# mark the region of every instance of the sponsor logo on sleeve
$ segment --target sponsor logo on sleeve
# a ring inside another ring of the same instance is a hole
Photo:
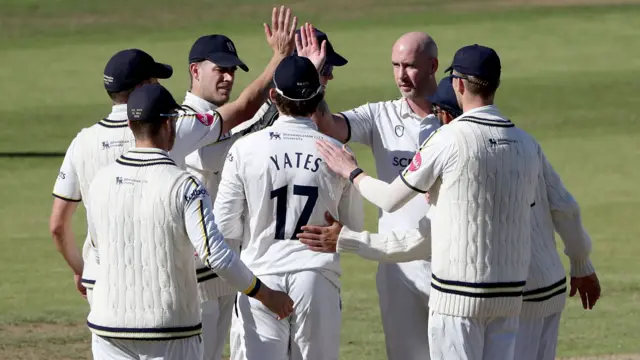
[[[417,152],[414,157],[409,166],[408,170],[411,171],[415,171],[419,169],[421,165],[421,156],[420,152]]]
[[[210,126],[213,124],[214,118],[212,114],[211,113],[207,113],[201,114],[203,113],[199,113],[195,115],[198,120],[204,125],[206,126]]]
[[[199,188],[194,189],[191,193],[185,196],[185,202],[189,202],[198,198],[202,198],[208,195],[208,193],[206,189],[202,187],[197,187]]]

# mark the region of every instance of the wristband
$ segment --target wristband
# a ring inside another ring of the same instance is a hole
[[[349,180],[352,184],[354,181],[354,180],[356,177],[364,172],[361,168],[356,168],[350,173],[349,178]]]

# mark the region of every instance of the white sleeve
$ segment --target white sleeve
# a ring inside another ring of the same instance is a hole
[[[182,163],[187,155],[208,144],[216,142],[221,137],[222,125],[222,119],[217,111],[210,111],[204,114],[183,113],[178,119],[176,123],[176,136],[174,145],[170,152],[172,157]]]
[[[226,163],[222,171],[222,176],[219,184],[214,207],[214,213],[218,221],[218,225],[221,232],[226,238],[233,239],[242,239],[244,226],[243,225],[243,213],[245,206],[246,200],[243,183],[239,172],[240,162],[236,145],[232,146],[227,155],[226,159]]]
[[[570,258],[570,270],[571,276],[581,277],[589,275],[596,272],[590,258],[592,247],[591,239],[582,224],[579,205],[565,187],[560,177],[543,154],[543,174],[552,218],[556,232],[560,235],[565,247],[564,253]]]
[[[67,150],[62,164],[59,170],[58,176],[53,188],[53,196],[66,201],[74,202],[78,202],[82,200],[81,191],[79,182],[76,170],[73,164],[73,160],[77,138],[77,136],[71,143]]]
[[[387,234],[372,234],[366,231],[362,232],[355,232],[344,226],[339,236],[337,246],[337,251],[341,253],[348,252],[354,253],[366,259],[375,261],[388,263],[407,262],[417,260],[424,260],[428,259],[431,253],[431,227],[430,220],[425,216],[420,220],[418,229],[397,231],[392,231]]]
[[[362,196],[386,212],[395,212],[415,197],[419,193],[425,194],[436,181],[440,177],[444,174],[455,170],[458,156],[457,147],[453,137],[449,135],[441,136],[434,136],[439,132],[440,128],[428,138],[416,154],[408,167],[390,184],[368,176],[359,181],[358,188]]]
[[[441,176],[446,173],[454,170],[457,164],[458,154],[458,148],[455,139],[451,133],[447,131],[442,131],[443,127],[432,133],[422,145],[410,164],[402,173],[400,177],[405,182],[406,186],[419,193],[426,193]]]
[[[228,246],[217,228],[212,210],[211,198],[202,184],[195,177],[190,177],[182,184],[179,194],[184,211],[186,229],[190,240],[203,263],[229,284],[249,296],[254,296],[259,290],[261,283],[232,250]]]
[[[357,231],[361,231],[364,226],[364,210],[362,197],[354,185],[349,182],[345,188],[339,203],[338,210],[338,215],[337,219],[345,226]]]
[[[348,129],[347,141],[344,143],[351,141],[370,146],[372,146],[373,140],[373,135],[375,124],[375,117],[378,116],[380,103],[368,103],[354,109],[338,113],[345,117],[346,122]]]

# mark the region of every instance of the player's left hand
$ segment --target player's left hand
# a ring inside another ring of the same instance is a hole
[[[307,245],[310,250],[317,252],[332,253],[336,252],[337,243],[339,235],[343,227],[340,223],[333,218],[329,212],[325,212],[325,218],[330,226],[320,226],[306,225],[301,227],[302,233],[298,233],[297,236],[301,243]]]
[[[81,276],[81,275],[74,274],[74,280],[77,289],[80,293],[86,300],[87,297],[86,288],[82,285]]]
[[[295,32],[297,25],[297,17],[294,16],[291,20],[291,9],[283,6],[279,9],[274,6],[272,13],[272,25],[264,24],[264,29],[267,41],[274,51],[274,53],[284,57],[291,55],[295,49]]]
[[[593,274],[583,277],[571,277],[570,284],[570,292],[569,296],[572,297],[579,292],[582,303],[584,309],[593,309],[601,294],[601,289],[598,277],[594,272]]]
[[[307,57],[314,65],[319,73],[322,68],[326,59],[326,40],[323,40],[321,44],[318,44],[318,40],[314,33],[314,29],[312,25],[307,23],[300,28],[300,35],[296,34],[295,39],[296,48],[298,56],[303,57]]]
[[[318,149],[323,159],[330,169],[344,178],[348,179],[352,171],[358,167],[355,157],[347,149],[345,144],[341,148],[325,140],[317,140],[316,143]]]

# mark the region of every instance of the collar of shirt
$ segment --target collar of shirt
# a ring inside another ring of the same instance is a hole
[[[215,110],[218,106],[203,99],[199,97],[188,91],[187,90],[183,105],[187,105],[193,108],[198,112],[205,113],[212,110]]]
[[[301,125],[309,127],[317,131],[318,129],[317,125],[315,124],[311,118],[305,117],[297,117],[285,115],[281,115],[276,121],[276,123],[280,123],[293,124]]]
[[[119,105],[114,105],[113,104],[111,113],[107,116],[107,119],[112,120],[127,120],[128,117],[127,112],[127,104],[117,104]]]
[[[422,118],[412,110],[408,103],[408,102],[404,97],[400,99],[399,98],[400,104],[400,116],[403,118],[408,118],[406,117],[412,118],[416,120],[421,121],[434,114],[429,114],[423,118]]]
[[[457,120],[466,116],[480,116],[484,118],[488,118],[492,120],[510,122],[507,118],[502,115],[502,114],[495,105],[487,105],[481,107],[475,108],[465,112],[457,118],[453,120]]]
[[[171,158],[168,152],[164,150],[157,148],[149,148],[133,147],[128,150],[128,156],[135,158],[142,159],[146,159],[154,156],[155,155],[160,155]]]

